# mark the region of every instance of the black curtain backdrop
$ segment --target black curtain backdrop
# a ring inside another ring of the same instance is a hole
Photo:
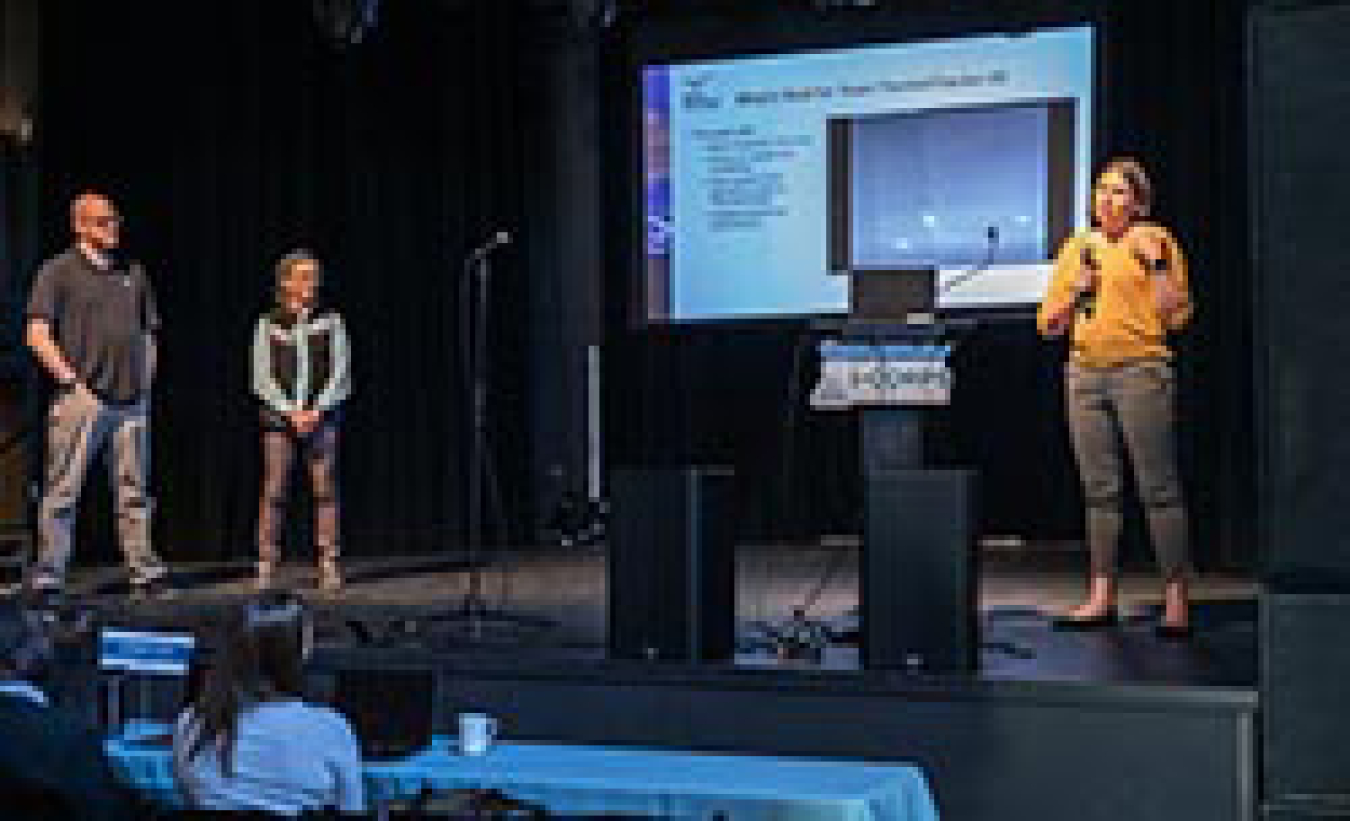
[[[31,150],[17,140],[0,135],[0,380],[16,383],[24,382],[28,369],[27,357],[21,354],[22,326],[22,305],[26,297],[27,275],[37,261],[38,223],[36,215],[38,200],[38,172]]]
[[[1242,62],[1245,4],[1213,0],[1193,2],[933,2],[913,0],[866,10],[814,11],[809,4],[647,3],[644,18],[630,18],[626,41],[612,49],[607,91],[617,119],[633,118],[634,53],[682,58],[988,32],[1095,20],[1101,28],[1095,159],[1130,153],[1141,158],[1153,172],[1160,218],[1174,227],[1189,253],[1199,314],[1180,342],[1181,459],[1191,497],[1197,557],[1203,566],[1252,566],[1252,429],[1250,369],[1250,269],[1247,234]],[[726,463],[738,471],[746,538],[772,539],[833,532],[857,532],[859,495],[854,424],[849,419],[814,414],[803,406],[813,373],[809,354],[804,376],[791,379],[794,352],[803,339],[803,323],[670,327],[633,331],[630,311],[636,254],[629,214],[635,207],[629,175],[614,173],[607,200],[612,227],[610,296],[606,303],[612,366],[609,378],[610,458],[615,463]],[[1081,537],[1080,493],[1069,450],[1061,399],[1061,345],[1038,340],[1030,321],[985,324],[958,352],[954,406],[935,421],[930,439],[933,463],[974,466],[981,472],[982,532],[1039,540]],[[1150,561],[1137,515],[1129,528],[1128,561]],[[614,145],[636,164],[632,137]]]
[[[22,307],[27,291],[27,274],[33,269],[39,254],[39,167],[25,125],[37,95],[39,12],[37,0],[3,0],[0,4],[0,527],[22,530],[28,526],[30,489],[36,477],[27,427],[37,415],[36,399],[29,388],[31,371],[22,343]]]
[[[226,3],[93,3],[59,0],[45,4],[45,75],[40,149],[45,169],[44,224],[49,253],[66,244],[66,203],[86,186],[109,192],[125,213],[127,246],[152,272],[164,320],[153,434],[158,546],[170,561],[251,557],[258,481],[258,445],[247,371],[252,322],[269,301],[273,262],[297,245],[312,248],[327,265],[326,295],[345,314],[353,341],[355,395],[348,405],[341,455],[346,549],[353,555],[395,555],[456,550],[462,542],[466,442],[460,277],[464,255],[497,229],[519,227],[538,139],[527,20],[512,3],[385,2],[376,29],[359,45],[339,48],[316,25],[306,0],[243,0]],[[522,520],[528,389],[524,366],[531,332],[523,299],[527,252],[510,248],[498,257],[494,296],[492,412],[504,506],[512,523]],[[112,554],[110,516],[85,515],[81,558]]]
[[[1190,253],[1200,314],[1182,341],[1183,454],[1201,563],[1245,567],[1252,558],[1251,325],[1242,68],[1244,2],[909,0],[872,11],[819,15],[809,3],[670,0],[620,3],[616,24],[603,27],[595,3],[384,0],[379,27],[362,45],[338,50],[315,27],[306,0],[242,0],[226,4],[98,4],[57,0],[45,4],[41,129],[43,252],[63,246],[66,201],[86,185],[108,189],[128,216],[129,243],[152,270],[166,318],[154,437],[159,541],[171,560],[250,556],[258,464],[246,368],[249,331],[267,296],[272,261],[296,244],[313,247],[330,265],[329,293],[347,315],[356,347],[356,393],[347,418],[343,474],[348,548],[354,554],[431,553],[461,542],[466,448],[458,264],[467,250],[499,228],[515,229],[523,240],[498,259],[493,308],[493,430],[511,539],[527,540],[560,482],[577,488],[585,471],[584,345],[604,342],[606,464],[728,463],[738,469],[744,539],[771,539],[850,529],[856,525],[855,432],[847,419],[805,411],[806,377],[791,385],[799,325],[630,330],[638,231],[633,49],[657,28],[686,55],[954,34],[1094,19],[1103,26],[1097,157],[1135,153],[1153,169],[1162,218],[1174,226]],[[1070,461],[1059,392],[1060,347],[1039,341],[1026,323],[985,326],[961,351],[957,403],[933,431],[934,460],[980,469],[985,532],[1055,540],[1081,534],[1077,480]],[[109,517],[85,516],[86,536],[111,557]]]

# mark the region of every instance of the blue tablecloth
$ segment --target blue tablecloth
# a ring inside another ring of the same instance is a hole
[[[708,820],[718,815],[737,821],[936,821],[937,813],[923,775],[912,766],[847,761],[741,755],[718,755],[610,747],[517,743],[498,744],[487,755],[468,757],[455,754],[448,739],[437,738],[427,750],[397,762],[366,763],[364,770],[371,805],[415,795],[422,789],[497,788],[516,798],[537,802],[556,814],[628,813]],[[135,735],[108,740],[107,750],[118,771],[136,786],[165,803],[176,803],[170,752],[163,744],[137,743]]]

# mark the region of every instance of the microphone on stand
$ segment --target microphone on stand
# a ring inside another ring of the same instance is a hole
[[[489,254],[498,248],[512,243],[513,239],[509,231],[499,230],[494,233],[488,240],[474,249],[470,255],[471,260],[479,259]]]

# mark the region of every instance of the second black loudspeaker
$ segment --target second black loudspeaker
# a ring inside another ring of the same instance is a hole
[[[734,639],[734,573],[735,527],[732,470],[724,467],[617,468],[611,478],[612,513],[609,533],[609,653],[616,658],[693,661],[726,659],[732,655]]]
[[[900,668],[939,672],[963,671],[976,667],[978,644],[973,566],[975,542],[974,473],[967,470],[874,470],[865,476],[865,519],[861,581],[863,656],[867,668]]]

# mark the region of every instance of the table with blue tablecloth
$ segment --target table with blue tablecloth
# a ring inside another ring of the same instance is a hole
[[[737,821],[937,821],[937,812],[923,775],[913,766],[852,761],[751,755],[716,755],[677,751],[538,743],[500,743],[481,756],[463,756],[454,751],[451,738],[437,737],[426,750],[397,761],[365,763],[365,785],[371,805],[414,796],[424,789],[443,790],[466,788],[498,789],[514,798],[537,803],[558,814],[625,814],[702,819],[723,817]],[[107,741],[107,751],[120,775],[162,803],[177,804],[170,751],[162,742],[144,743],[149,734],[145,728]]]

